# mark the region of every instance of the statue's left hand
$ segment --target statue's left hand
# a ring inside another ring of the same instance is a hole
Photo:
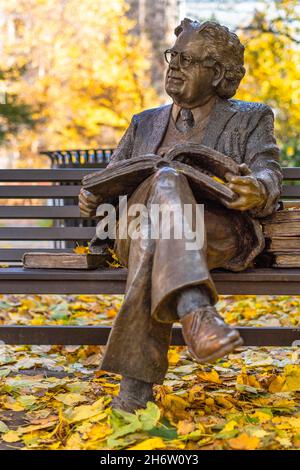
[[[229,182],[228,186],[236,193],[238,197],[235,201],[225,204],[228,208],[237,210],[244,211],[263,206],[266,201],[267,197],[267,193],[265,187],[261,181],[260,181],[252,174],[250,169],[243,163],[240,167],[242,176],[236,176],[228,172],[225,176],[228,182]]]
[[[79,203],[80,215],[83,217],[93,217],[97,214],[96,213],[97,206],[101,203],[101,199],[87,190],[83,188],[80,189],[79,198]]]

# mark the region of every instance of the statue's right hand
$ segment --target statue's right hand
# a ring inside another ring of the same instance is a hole
[[[100,203],[100,198],[93,194],[89,191],[83,188],[80,189],[79,197],[79,201],[80,215],[83,217],[92,217],[96,215],[96,210],[98,206]]]

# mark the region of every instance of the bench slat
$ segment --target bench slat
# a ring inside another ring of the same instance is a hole
[[[78,196],[80,189],[81,185],[70,185],[66,186],[60,185],[46,186],[39,185],[41,186],[10,185],[12,186],[0,186],[0,198],[74,198]],[[300,186],[291,186],[283,186],[282,197],[300,198]]]
[[[284,208],[295,207],[297,207],[297,209],[300,209],[300,200],[284,200],[283,202],[282,200]]]
[[[284,185],[283,188],[282,193],[282,197],[300,198],[300,186],[286,185]]]
[[[34,206],[29,205],[25,206],[0,206],[0,219],[69,219],[78,219],[85,218],[80,216],[80,212],[79,207],[74,205],[66,206]]]
[[[73,294],[77,293],[84,294],[123,294],[125,290],[127,274],[127,269],[99,269],[90,271],[86,270],[24,269],[20,267],[12,267],[8,268],[0,268],[0,293],[61,294]],[[300,295],[300,269],[296,268],[284,269],[251,269],[237,273],[222,271],[212,271],[212,277],[220,294],[233,295]]]
[[[76,345],[80,344],[89,345],[106,345],[111,329],[111,326],[0,326],[0,340],[8,344],[49,345]],[[244,346],[290,346],[295,342],[300,343],[300,329],[283,327],[263,327],[259,328],[253,327],[237,327],[240,334],[244,341]],[[171,345],[185,345],[181,327],[174,326],[172,330]]]
[[[95,171],[101,171],[101,169],[91,167],[89,168],[68,168],[46,169],[5,169],[1,170],[0,179],[1,182],[47,182],[67,182],[73,181],[80,182],[85,175]],[[300,167],[283,167],[283,175],[285,180],[300,180]],[[102,167],[105,168],[106,164]]]
[[[27,227],[0,227],[0,240],[90,240],[95,234],[96,227]]]
[[[56,253],[60,253],[73,252],[73,250],[67,248],[63,249],[47,248],[30,248],[16,249],[10,248],[12,249],[0,249],[0,259],[3,263],[8,261],[13,262],[21,262],[22,257],[24,253],[29,252],[37,252]]]
[[[45,280],[50,279],[71,280],[82,279],[83,271],[87,280],[96,280],[100,281],[105,279],[116,280],[125,280],[127,275],[127,268],[122,268],[98,269],[90,271],[77,270],[45,269],[28,269],[16,268],[0,269],[0,281],[5,279],[22,279],[27,278],[31,280],[43,279]],[[214,281],[219,282],[226,280],[234,283],[249,282],[263,282],[267,281],[276,282],[300,282],[300,268],[257,268],[255,269],[250,269],[240,272],[234,272],[223,270],[213,270],[212,274]],[[69,229],[74,231],[74,227]]]
[[[60,169],[21,169],[5,170],[1,170],[0,175],[0,181],[3,182],[76,182],[80,183],[80,182],[84,176],[91,173],[95,171],[102,171],[98,168],[64,168]]]
[[[64,185],[42,186],[22,186],[13,185],[9,186],[0,186],[0,198],[6,198],[4,199],[13,198],[35,198],[39,199],[52,198],[74,198],[78,196],[80,190],[80,186],[76,185],[62,186]]]
[[[300,167],[284,167],[282,168],[283,172],[283,176],[285,180],[300,180]]]
[[[27,269],[16,267],[9,268],[0,268],[0,281],[7,280],[28,280],[32,281],[41,280],[53,280],[57,279],[59,281],[76,280],[80,280],[84,279],[89,281],[93,280],[100,281],[106,280],[119,281],[125,281],[127,276],[127,269],[123,268],[118,268],[104,269],[100,268],[96,270],[92,270],[54,269]],[[300,269],[299,271],[299,279],[300,277]]]

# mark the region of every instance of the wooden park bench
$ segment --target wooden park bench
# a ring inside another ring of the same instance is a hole
[[[0,248],[0,263],[7,266],[0,268],[0,293],[13,294],[123,294],[125,290],[126,269],[99,269],[90,271],[41,269],[22,269],[21,259],[24,252],[34,250],[25,246],[25,241],[51,241],[57,243],[65,241],[82,243],[91,239],[95,232],[95,226],[78,226],[74,227],[57,225],[59,220],[82,221],[76,199],[78,195],[82,177],[95,169],[69,168],[49,169],[1,170],[0,199],[15,200],[11,205],[0,205],[0,219],[14,219],[19,221],[21,226],[0,226],[0,241],[18,241],[18,248]],[[300,269],[259,268],[237,273],[216,270],[212,274],[217,289],[220,294],[241,295],[255,294],[290,295],[300,295]],[[105,344],[110,330],[109,326],[10,326],[2,325],[0,329],[0,341],[9,344]],[[246,345],[268,346],[276,345],[280,346],[300,344],[300,329],[281,327],[259,328],[241,327],[239,329]],[[284,168],[285,181],[283,199],[294,200],[300,199],[300,186],[295,185],[296,180],[300,180],[300,168]],[[53,226],[39,227],[24,227],[24,222],[31,219],[54,220]],[[180,327],[173,327],[172,344],[184,344]],[[47,200],[47,205],[29,205],[27,199],[40,199]],[[35,248],[36,251],[69,251],[64,248]],[[70,201],[59,205],[53,205],[53,201]],[[22,205],[16,205],[16,200],[25,200]]]

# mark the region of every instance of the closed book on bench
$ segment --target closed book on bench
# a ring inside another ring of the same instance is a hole
[[[290,268],[299,268],[300,266],[300,253],[295,253],[289,252],[291,253],[276,253],[274,254],[273,263],[273,267],[278,267],[285,268],[283,267]]]
[[[147,177],[156,172],[159,168],[167,166],[186,176],[194,192],[207,198],[216,200],[220,202],[229,202],[235,200],[237,196],[226,184],[225,175],[228,172],[235,175],[240,175],[239,165],[231,158],[215,150],[200,144],[188,143],[177,145],[168,151],[163,157],[155,154],[149,154],[118,161],[107,168],[103,170],[95,172],[85,176],[82,181],[83,187],[101,198],[104,202],[113,202],[120,196],[126,195],[129,196]]]
[[[263,231],[266,238],[273,239],[281,239],[285,238],[294,237],[292,238],[300,237],[300,210],[294,209],[283,209],[276,212],[270,216],[266,218],[261,220],[263,227]]]
[[[267,246],[267,251],[272,252],[295,252],[300,254],[300,236],[296,237],[286,237],[282,236],[282,237],[278,236],[280,237],[273,237],[268,241]]]
[[[261,220],[263,227],[263,232],[266,239],[266,243],[265,256],[270,256],[271,261],[270,266],[284,268],[300,268],[300,210],[297,208],[290,208],[277,211],[266,218]]]
[[[60,269],[96,269],[100,267],[108,267],[107,261],[108,257],[106,255],[87,253],[82,254],[74,253],[29,252],[23,254],[23,268],[28,268]]]
[[[295,208],[291,207],[291,208],[279,210],[274,213],[266,218],[262,219],[262,224],[267,225],[271,223],[283,224],[287,222],[288,223],[292,221],[300,221],[300,211],[299,209],[295,207]]]

